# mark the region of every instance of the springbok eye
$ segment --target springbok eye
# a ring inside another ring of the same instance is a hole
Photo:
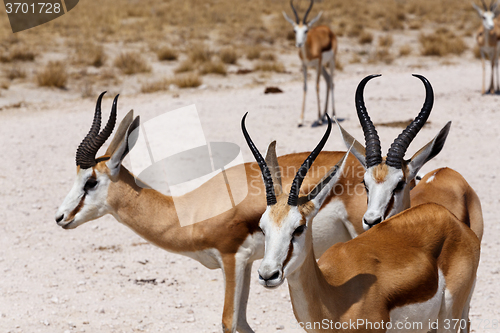
[[[403,190],[406,184],[407,183],[403,180],[399,182],[396,187],[394,191],[399,191]]]
[[[96,181],[98,180],[92,177],[88,179],[84,186],[84,191],[87,192],[91,189],[95,188],[98,182]]]
[[[300,225],[302,226],[297,227],[293,233],[292,236],[295,237],[299,237],[306,229],[307,228],[306,225]]]

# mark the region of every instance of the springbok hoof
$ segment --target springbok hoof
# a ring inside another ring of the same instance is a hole
[[[296,126],[300,128],[301,127],[303,127],[303,125],[304,124],[300,123]]]

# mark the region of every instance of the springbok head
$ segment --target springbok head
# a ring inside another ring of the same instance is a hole
[[[410,188],[409,184],[415,177],[422,166],[438,154],[443,147],[451,125],[449,121],[441,130],[436,137],[418,151],[408,160],[404,159],[407,148],[428,119],[433,105],[434,98],[432,86],[424,76],[413,74],[423,82],[426,92],[425,102],[419,114],[394,141],[388,150],[387,157],[382,158],[379,136],[367,112],[364,102],[363,93],[366,83],[370,80],[381,75],[371,75],[363,79],[357,87],[355,101],[358,117],[364,133],[366,148],[356,140],[339,125],[346,146],[352,146],[352,152],[365,169],[364,182],[367,194],[368,206],[363,218],[363,226],[366,230],[388,218],[410,207]]]
[[[320,142],[303,163],[297,172],[288,195],[283,194],[278,164],[273,144],[271,144],[265,160],[253,143],[245,127],[246,114],[242,120],[242,130],[249,147],[260,167],[266,190],[267,207],[260,220],[260,227],[265,236],[265,254],[259,270],[259,282],[266,287],[271,288],[281,285],[286,278],[302,265],[306,257],[312,249],[312,234],[311,222],[325,200],[332,187],[337,183],[344,167],[347,154],[325,176],[308,195],[299,197],[299,193],[302,182],[312,164],[324,146],[330,134],[332,123],[329,117],[327,130]]]
[[[96,158],[96,154],[100,148],[111,135],[116,122],[118,94],[114,99],[110,116],[105,128],[100,132],[101,122],[101,103],[104,92],[98,98],[91,128],[87,135],[80,144],[76,153],[77,176],[70,191],[57,211],[55,218],[58,225],[65,229],[73,229],[84,223],[98,218],[112,211],[107,201],[110,184],[117,181],[122,161],[136,142],[138,137],[139,117],[133,118],[133,111],[129,112],[122,121],[115,135],[106,152],[103,156]]]
[[[481,0],[483,8],[481,8],[474,3],[472,3],[473,8],[476,10],[481,18],[483,26],[488,32],[494,28],[494,20],[500,13],[500,8],[498,8],[498,4],[496,1],[492,1],[489,6],[487,6],[484,0]]]
[[[290,4],[293,11],[295,18],[294,22],[283,10],[283,15],[288,22],[291,23],[294,29],[296,40],[296,46],[301,47],[305,45],[307,38],[307,33],[309,29],[315,22],[319,20],[319,19],[323,12],[321,12],[314,18],[309,22],[307,22],[307,17],[313,6],[314,1],[310,0],[310,4],[303,18],[302,23],[299,18],[296,10],[293,4],[293,0],[290,0]]]

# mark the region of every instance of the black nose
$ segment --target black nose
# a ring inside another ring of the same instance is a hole
[[[64,214],[61,215],[55,218],[56,222],[57,223],[58,223],[63,220],[64,216]]]
[[[259,279],[266,281],[278,279],[279,277],[279,271],[277,270],[270,275],[270,276],[266,274],[266,277],[262,276],[259,272]]]
[[[370,226],[370,228],[382,222],[382,217],[377,217],[376,219],[372,221],[368,221],[365,219],[363,220],[366,225]]]

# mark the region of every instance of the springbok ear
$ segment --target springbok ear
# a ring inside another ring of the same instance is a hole
[[[321,11],[318,15],[309,22],[307,24],[308,27],[311,27],[315,22],[319,20],[323,12]]]
[[[483,10],[474,3],[472,1],[472,4],[473,8],[477,11],[480,16],[482,16],[483,12]]]
[[[113,155],[114,151],[116,150],[126,134],[127,130],[132,122],[133,120],[133,110],[130,110],[127,114],[122,120],[111,142],[106,151],[105,155],[109,155],[109,156]]]
[[[299,204],[304,203],[310,201],[314,204],[316,208],[320,208],[324,202],[332,188],[336,185],[339,179],[343,173],[347,159],[352,147],[346,152],[346,153],[340,161],[332,168],[330,170],[308,195],[299,199],[299,203]],[[300,199],[304,198],[302,201]]]
[[[409,170],[410,179],[413,179],[417,174],[421,167],[427,162],[436,156],[441,151],[443,147],[449,132],[451,125],[451,121],[444,126],[434,139],[427,144],[417,152],[413,155],[408,164]]]
[[[112,152],[111,157],[106,163],[106,164],[110,171],[111,177],[117,176],[119,172],[121,164],[123,160],[136,143],[139,135],[139,130],[140,118],[138,115],[134,120],[128,127],[120,142],[116,144],[116,149]]]
[[[294,26],[297,24],[290,18],[289,18],[287,14],[284,11],[282,12],[284,17],[288,22]]]
[[[276,141],[274,141],[269,144],[266,155],[265,161],[268,166],[272,179],[274,187],[275,195],[278,196],[282,194],[281,171],[278,162],[276,151]]]
[[[346,146],[347,147],[351,147],[349,149],[358,160],[362,166],[366,169],[367,169],[366,164],[366,151],[364,146],[350,135],[347,131],[343,129],[339,122],[335,120],[335,121],[340,131],[343,140]]]

